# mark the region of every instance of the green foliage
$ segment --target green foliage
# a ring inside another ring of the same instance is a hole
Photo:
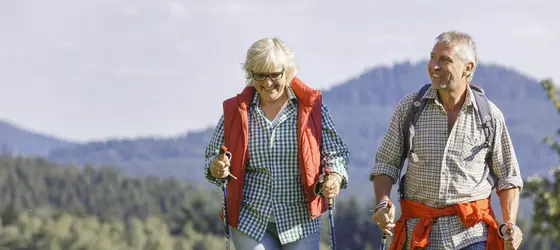
[[[220,188],[209,190],[197,187],[172,178],[160,179],[152,177],[134,178],[124,176],[122,172],[114,168],[106,167],[95,169],[91,166],[80,169],[73,166],[63,166],[51,163],[39,158],[6,157],[0,157],[0,205],[1,226],[0,231],[0,248],[19,249],[217,249],[223,248],[223,223],[219,217],[222,195]],[[354,199],[349,202],[337,201],[335,213],[338,245],[340,249],[361,249],[365,246],[376,246],[379,242],[379,231],[371,221],[364,208]],[[329,232],[328,217],[324,216],[322,249],[328,249],[330,236]]]
[[[549,236],[557,242],[560,242],[560,168],[557,167],[550,170],[553,178],[533,177],[526,179],[526,186],[523,193],[523,197],[529,197],[534,198],[534,212],[532,228],[533,233]],[[560,100],[559,93],[555,86],[551,80],[546,80],[541,82],[542,86],[546,91],[550,99],[560,114]],[[547,137],[543,140],[547,144],[560,156],[560,146],[557,140],[551,137]],[[559,129],[556,136],[560,136],[560,131]]]
[[[0,157],[0,249],[25,249],[29,250],[42,249],[95,250],[99,249],[182,250],[224,249],[223,224],[219,216],[222,195],[220,189],[206,190],[171,178],[159,179],[151,177],[139,178],[125,177],[120,171],[107,167],[96,170],[90,166],[81,169],[71,166],[60,166],[41,159],[27,158]],[[350,200],[338,199],[335,208],[336,237],[339,250],[362,249],[378,249],[380,241],[380,231],[371,219],[368,209],[353,196]],[[532,244],[525,249],[553,249],[545,237],[525,235],[526,241]],[[323,220],[321,249],[329,249],[330,241],[328,214],[324,214]],[[531,227],[530,223],[525,223],[523,227]]]
[[[172,178],[160,179],[151,177],[141,178],[126,178],[119,170],[107,167],[94,170],[90,165],[81,170],[73,166],[66,167],[51,163],[39,158],[0,157],[0,200],[1,208],[0,249],[74,249],[215,249],[223,244],[221,221],[219,218],[220,196],[219,190],[211,191],[198,188]]]
[[[367,208],[360,204],[356,198],[352,197],[347,201],[337,203],[336,207],[335,220],[336,234],[337,240],[343,240],[344,244],[337,244],[338,249],[344,250],[378,248],[378,244],[380,243],[381,233],[377,226],[372,220]],[[327,230],[331,227],[327,223],[323,225],[323,238],[327,244],[331,233]]]
[[[185,224],[185,235],[174,235],[170,234],[164,221],[157,217],[149,217],[144,220],[133,218],[126,222],[117,220],[109,221],[101,221],[93,216],[82,217],[56,211],[44,210],[30,210],[20,213],[10,224],[4,225],[0,229],[0,248],[5,249],[25,249],[29,250],[42,249],[80,250],[84,249],[107,250],[105,249],[142,250],[219,249],[223,244],[223,240],[216,235],[202,234],[193,229],[191,224]]]

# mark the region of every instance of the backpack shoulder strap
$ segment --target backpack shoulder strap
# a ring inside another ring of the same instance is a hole
[[[414,126],[418,120],[420,115],[421,114],[426,103],[426,99],[422,99],[429,88],[430,88],[431,84],[426,84],[420,89],[415,98],[408,112],[402,125],[402,130],[404,141],[404,145],[402,153],[401,161],[400,166],[402,168],[405,160],[408,156],[412,145],[412,139],[414,132]]]
[[[485,142],[485,146],[489,146],[493,145],[493,141],[495,130],[495,126],[494,121],[491,114],[489,101],[485,95],[484,90],[478,86],[470,84],[469,85],[474,96],[475,101],[477,105],[479,117],[482,123],[482,127],[483,127],[486,139]]]
[[[400,162],[399,181],[398,180],[399,186],[398,191],[403,198],[403,189],[405,176],[400,177],[400,172],[403,169],[405,160],[407,159],[410,152],[413,148],[413,140],[415,129],[414,127],[420,116],[426,104],[427,99],[423,99],[425,94],[431,86],[431,84],[426,84],[419,90],[408,112],[402,125],[402,129],[404,144]]]
[[[497,178],[490,165],[491,163],[491,152],[493,147],[495,134],[495,123],[491,113],[489,101],[485,95],[484,90],[480,87],[473,84],[469,84],[469,86],[472,91],[477,106],[479,119],[481,121],[485,136],[484,146],[488,148],[488,154],[486,157],[486,162],[489,166],[490,172],[490,176],[493,181],[493,187],[495,188],[497,185]]]

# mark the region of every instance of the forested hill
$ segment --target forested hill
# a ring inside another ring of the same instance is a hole
[[[77,249],[100,250],[104,249],[135,250],[206,250],[223,249],[223,222],[219,216],[221,207],[222,195],[219,189],[207,190],[173,178],[142,177],[138,178],[125,177],[121,170],[109,167],[97,169],[88,166],[82,169],[48,162],[42,159],[11,157],[0,157],[0,249],[26,249],[30,250],[57,249]],[[341,200],[337,202],[336,221],[338,244],[340,249],[371,249],[378,246],[380,234],[369,218],[366,207],[353,200]],[[328,235],[328,223],[323,228],[323,249],[327,249]],[[344,230],[352,227],[352,231]]]
[[[192,181],[203,181],[203,152],[212,133],[212,128],[194,131],[172,138],[141,138],[130,140],[111,140],[78,144],[19,129],[11,124],[0,126],[1,155],[0,160],[0,249],[177,249],[223,249],[223,224],[218,215],[222,195],[217,187],[209,189]],[[378,67],[323,92],[338,129],[351,150],[350,190],[341,192],[335,212],[338,249],[378,249],[380,232],[373,223],[367,210],[372,198],[371,186],[365,174],[369,168],[395,105],[403,96],[427,83],[426,66],[425,62],[418,64],[401,63],[391,67]],[[497,66],[481,65],[477,70],[474,83],[483,87],[491,100],[503,111],[513,140],[524,177],[537,173],[546,173],[552,165],[558,165],[559,159],[542,140],[545,136],[554,134],[560,122],[560,117],[539,83],[514,71]],[[535,208],[553,211],[555,201],[539,203],[535,205],[522,205],[518,222],[524,233],[524,242],[521,249],[560,249],[559,245],[545,236],[534,236],[530,229],[533,218],[527,217],[525,211]],[[328,224],[324,224],[322,242],[325,250],[328,240]],[[42,158],[19,157],[23,155],[44,155],[47,150],[49,157]],[[557,197],[556,193],[536,194],[540,197]],[[76,165],[62,164],[65,162],[80,163]],[[116,167],[100,167],[108,163]]]
[[[131,178],[124,175],[120,170],[112,168],[93,169],[92,167],[78,168],[51,163],[41,159],[13,157],[0,157],[0,249],[15,249],[38,250],[50,249],[125,250],[205,250],[224,249],[223,222],[219,216],[222,195],[219,189],[207,190],[173,178],[164,179],[152,177]],[[371,204],[358,204],[355,199],[338,199],[335,211],[336,238],[338,249],[345,250],[362,249],[366,250],[379,249],[380,231],[371,219],[367,209]],[[529,231],[531,219],[520,217],[517,224],[522,228],[524,235],[524,243],[521,249],[529,250],[536,249],[543,250],[556,249],[548,237],[536,237]],[[324,215],[322,231],[322,249],[328,249],[330,236],[328,218]]]

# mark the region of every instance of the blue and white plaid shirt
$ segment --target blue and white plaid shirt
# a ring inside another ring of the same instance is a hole
[[[248,111],[249,135],[248,149],[250,157],[246,164],[242,204],[238,229],[259,242],[264,237],[268,221],[275,221],[281,244],[293,242],[304,238],[318,231],[321,223],[320,217],[311,220],[307,199],[304,194],[298,157],[297,128],[298,101],[292,89],[288,87],[289,102],[274,121],[268,120],[259,106],[259,95],[257,91]],[[322,105],[322,129],[321,164],[326,167],[330,167],[331,171],[339,173],[342,177],[341,189],[346,189],[348,180],[347,169],[349,154],[347,147],[336,131],[334,124],[325,105]],[[215,129],[210,143],[205,152],[206,164],[206,178],[212,183],[221,186],[224,180],[212,177],[209,170],[210,163],[218,154],[220,146],[224,144],[223,131],[224,119],[222,115]]]

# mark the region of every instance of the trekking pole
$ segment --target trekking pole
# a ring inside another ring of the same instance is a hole
[[[222,186],[223,196],[223,207],[222,205],[223,213],[224,228],[225,240],[225,246],[226,250],[230,250],[229,238],[230,240],[230,232],[227,217],[227,181],[228,177],[233,177],[231,178],[237,179],[236,177],[230,174],[229,174]],[[227,152],[227,147],[223,146],[221,146],[219,153],[219,155],[224,154],[229,159],[231,159],[231,154],[228,150]]]
[[[386,239],[387,237],[385,233],[384,232],[382,236],[380,250],[385,250]]]
[[[330,199],[328,204],[329,216],[330,225],[331,241],[331,248],[332,250],[336,250],[336,241],[335,234],[334,217],[333,213],[335,200],[333,197],[331,200]]]
[[[329,218],[330,226],[331,246],[331,250],[336,250],[336,240],[335,236],[334,217],[333,212],[334,208],[335,200],[333,197],[332,199],[328,200],[327,205],[328,203]],[[315,195],[323,195],[322,188],[322,184],[324,181],[325,174],[323,173],[319,176],[319,180],[315,183],[313,191]]]
[[[386,233],[383,233],[382,236],[381,241],[380,250],[385,250],[386,246],[386,243],[387,237]],[[391,207],[391,203],[389,203],[387,207],[387,209],[390,209]]]

